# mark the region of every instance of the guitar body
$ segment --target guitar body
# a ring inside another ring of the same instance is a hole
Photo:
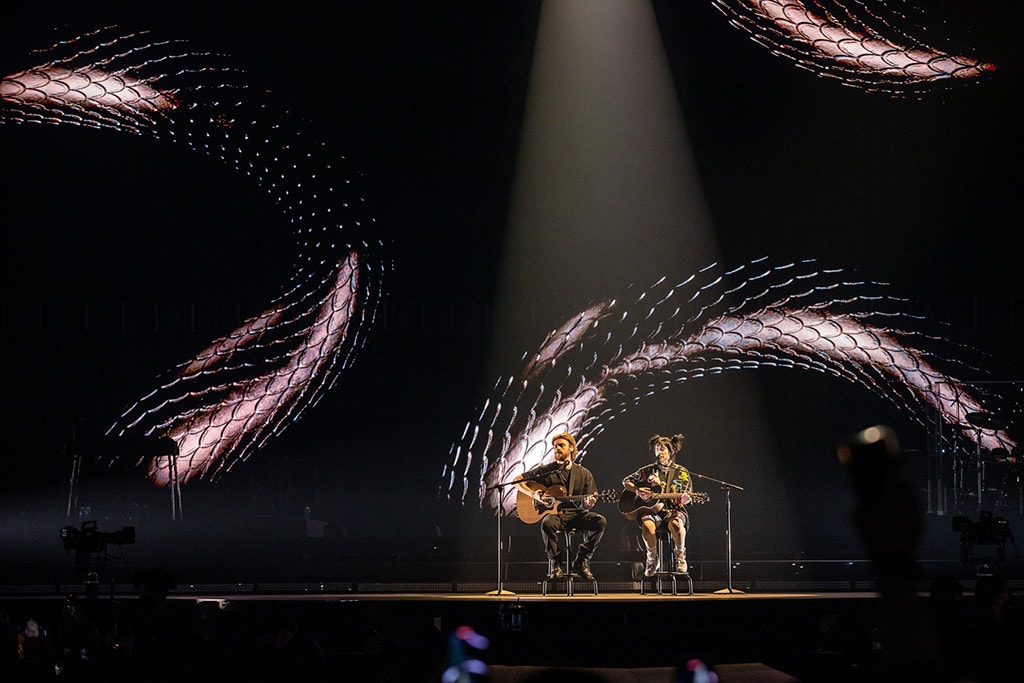
[[[528,494],[517,490],[517,514],[522,521],[528,524],[535,524],[549,514],[558,514],[562,504],[558,499],[567,497],[567,492],[564,486],[558,485],[546,487],[534,482],[524,484],[534,492],[548,493],[557,500],[552,508],[545,507],[541,502],[534,499]]]
[[[654,493],[650,500],[644,501],[633,491],[625,488],[621,493],[618,503],[619,512],[628,520],[634,521],[648,514],[658,513],[664,509],[664,504],[661,500],[678,498],[685,494],[675,493]],[[687,494],[691,503],[706,503],[710,497],[705,493],[691,492]]]
[[[615,500],[615,493],[610,490],[593,494],[569,496],[564,486],[558,485],[546,487],[535,482],[524,482],[524,485],[534,493],[538,492],[549,495],[556,500],[554,505],[549,508],[544,506],[541,502],[534,499],[531,495],[520,490],[517,491],[516,511],[518,516],[525,524],[533,524],[538,522],[546,516],[552,514],[558,514],[565,509],[576,509],[584,500],[592,495],[596,497],[598,502],[611,502]]]
[[[659,512],[665,505],[659,501],[643,501],[634,493],[630,490],[624,490],[618,502],[618,511],[628,520],[634,521],[646,515]]]

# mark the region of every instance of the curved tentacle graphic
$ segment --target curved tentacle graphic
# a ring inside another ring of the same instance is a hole
[[[283,125],[288,119],[235,82],[237,75],[217,54],[192,52],[180,41],[152,41],[146,33],[124,34],[105,29],[50,47],[42,64],[6,76],[0,82],[1,122],[83,126],[139,134],[182,143],[250,177],[279,208],[294,234],[298,249],[291,278],[270,306],[168,373],[154,390],[129,406],[110,428],[110,433],[170,437],[179,445],[176,466],[179,482],[202,476],[215,479],[266,443],[317,401],[355,357],[375,316],[386,269],[379,237],[357,186],[358,175],[324,145],[306,138],[300,126]],[[147,463],[148,475],[156,484],[167,484],[170,476],[167,458],[156,458]]]
[[[944,421],[987,448],[1015,445],[1004,429],[978,430],[969,423],[968,415],[984,410],[981,390],[964,391],[961,380],[938,369],[938,365],[960,365],[956,360],[935,357],[911,341],[925,345],[942,341],[918,332],[894,328],[892,320],[914,321],[912,316],[867,308],[896,300],[871,292],[879,283],[843,281],[840,271],[821,270],[809,262],[767,268],[762,259],[727,273],[714,266],[672,287],[663,280],[628,304],[607,300],[582,311],[548,337],[517,377],[495,386],[500,395],[487,402],[476,421],[469,424],[443,473],[449,496],[463,501],[474,490],[485,503],[506,513],[514,509],[514,497],[496,487],[488,497],[487,488],[507,480],[540,463],[554,434],[564,431],[577,434],[582,453],[612,419],[654,393],[691,379],[735,370],[771,367],[810,370],[852,382],[889,401],[921,423],[923,408],[935,409]]]
[[[897,22],[907,18],[902,14],[887,18],[874,11],[865,3],[851,3],[844,0],[712,0],[714,6],[729,18],[730,24],[750,34],[753,39],[775,53],[793,59],[798,65],[821,76],[835,78],[850,86],[896,93],[919,92],[951,79],[975,80],[996,70],[995,64],[968,56],[952,54],[925,43],[898,27]]]

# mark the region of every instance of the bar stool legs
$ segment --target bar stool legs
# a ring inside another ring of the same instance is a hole
[[[563,546],[565,554],[565,566],[563,569],[565,575],[561,578],[555,578],[551,577],[551,572],[553,568],[552,561],[549,561],[548,571],[542,583],[542,595],[547,596],[549,582],[553,582],[563,580],[566,582],[566,595],[570,597],[574,595],[574,579],[586,580],[579,574],[572,573],[572,559],[573,555],[572,540],[576,532],[574,529],[563,530]],[[592,581],[593,592],[594,596],[599,594],[598,584],[596,579]]]
[[[652,587],[656,590],[658,595],[662,595],[664,590],[665,579],[671,580],[671,595],[678,595],[678,579],[682,578],[687,584],[687,595],[694,595],[693,581],[688,572],[677,572],[672,562],[673,556],[673,544],[670,537],[666,534],[659,532],[657,539],[658,547],[658,567],[653,576],[640,576],[640,595],[646,595],[646,584],[649,579],[652,583]]]

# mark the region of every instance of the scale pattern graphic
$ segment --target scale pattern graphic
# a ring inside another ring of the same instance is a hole
[[[469,422],[443,470],[442,494],[463,504],[475,493],[480,503],[509,515],[515,507],[514,487],[495,487],[542,463],[553,435],[566,431],[576,436],[583,458],[587,447],[612,420],[656,393],[690,380],[737,370],[785,368],[818,372],[851,382],[887,400],[921,424],[931,412],[981,446],[990,448],[1016,445],[1004,429],[976,429],[967,416],[985,411],[985,389],[965,391],[964,384],[942,367],[976,375],[980,372],[951,357],[940,357],[925,348],[949,344],[941,338],[912,330],[918,318],[898,310],[906,302],[886,295],[884,283],[844,280],[842,271],[823,269],[812,261],[770,266],[764,258],[728,271],[715,264],[674,285],[664,278],[629,301],[603,300],[578,313],[548,335],[538,350],[528,355],[518,376],[499,379],[476,419]]]
[[[955,80],[976,81],[997,69],[996,65],[970,56],[958,55],[925,43],[911,33],[927,34],[934,41],[938,22],[904,2],[894,9],[893,3],[838,0],[713,0],[713,5],[727,16],[731,25],[750,34],[752,38],[775,54],[793,59],[797,65],[824,77],[835,78],[850,86],[896,94],[918,93]]]
[[[183,41],[156,41],[146,32],[126,33],[110,27],[68,40],[32,55],[37,64],[7,75],[0,82],[0,121],[7,124],[69,125],[148,136],[176,143],[217,160],[250,179],[279,210],[297,244],[292,276],[267,307],[158,379],[156,388],[130,405],[108,430],[115,436],[171,437],[179,452],[173,466],[169,457],[142,457],[134,465],[147,467],[148,477],[159,486],[200,477],[215,480],[257,450],[316,402],[357,355],[376,316],[387,266],[377,228],[359,189],[359,173],[342,157],[307,135],[300,121],[275,105],[271,95],[243,85],[241,75],[222,55],[191,50]]]
[[[105,28],[34,53],[32,63],[0,80],[0,122],[79,126],[156,137],[213,157],[252,180],[278,208],[297,242],[293,275],[269,306],[168,372],[151,392],[132,403],[110,428],[110,434],[170,437],[178,445],[179,457],[141,460],[155,484],[220,477],[313,406],[356,357],[376,316],[387,271],[382,239],[359,188],[359,175],[344,158],[308,136],[290,114],[279,111],[268,94],[250,89],[220,54],[193,51],[187,43]],[[867,298],[805,302],[809,294],[840,286],[815,285],[808,293],[794,293],[754,310],[725,308],[719,317],[704,317],[720,305],[703,306],[696,317],[665,309],[696,281],[696,277],[671,288],[661,282],[630,305],[608,300],[578,314],[550,337],[518,377],[508,379],[467,430],[444,470],[450,496],[465,500],[474,466],[478,488],[540,460],[552,430],[570,429],[587,443],[614,414],[652,392],[694,377],[768,365],[816,370],[857,382],[909,408],[922,402],[937,407],[952,425],[963,426],[965,413],[980,408],[973,397],[944,395],[945,377],[930,365],[927,354],[900,341],[915,335],[864,322],[880,314],[857,311],[840,314],[836,309]],[[770,49],[823,76],[869,90],[916,92],[944,82],[975,80],[996,70],[993,64],[926,45],[898,27],[910,9],[875,11],[863,2],[772,0],[711,0],[733,24]],[[988,447],[1007,445],[1004,432],[986,430],[976,437]],[[773,268],[745,282],[751,285],[787,268]],[[747,297],[750,307],[779,290],[774,287],[759,297]],[[714,288],[707,282],[691,299]]]

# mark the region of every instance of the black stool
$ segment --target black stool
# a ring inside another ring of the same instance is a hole
[[[657,529],[658,567],[653,576],[641,575],[640,580],[640,595],[646,595],[646,582],[650,579],[658,595],[663,595],[665,579],[671,580],[671,595],[678,595],[678,579],[682,577],[687,583],[687,595],[694,595],[693,581],[688,572],[677,572],[672,564],[673,554],[673,545],[672,540],[666,529]]]
[[[549,582],[566,581],[566,596],[574,596],[574,579],[583,579],[582,575],[573,573],[571,564],[573,555],[572,548],[572,539],[576,533],[576,529],[563,529],[563,546],[566,558],[564,570],[565,574],[564,577],[557,579],[550,576],[551,566],[548,567],[548,573],[542,582],[542,595],[547,596]],[[598,595],[599,591],[596,579],[592,580],[593,594]]]

